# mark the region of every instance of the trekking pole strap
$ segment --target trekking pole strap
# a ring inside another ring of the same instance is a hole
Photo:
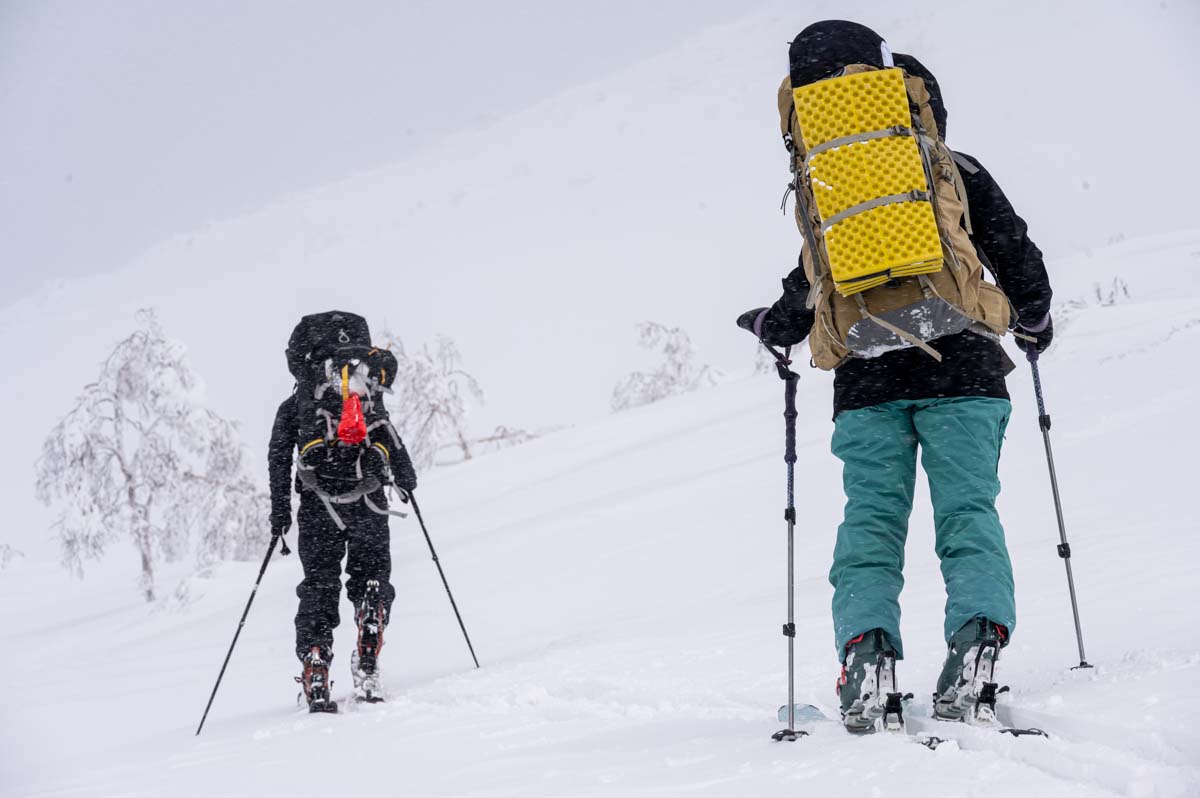
[[[1034,357],[1028,358],[1030,362],[1039,414],[1040,418],[1044,417],[1048,422],[1044,428],[1049,429],[1048,423],[1049,419],[1045,405],[1037,358],[1035,353]]]

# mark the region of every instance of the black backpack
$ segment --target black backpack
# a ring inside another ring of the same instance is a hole
[[[342,523],[331,505],[349,503],[362,498],[372,505],[369,495],[393,481],[389,467],[392,455],[402,450],[401,439],[391,423],[382,399],[396,377],[397,361],[390,351],[372,347],[366,319],[340,310],[304,316],[290,337],[286,353],[289,369],[296,380],[296,443],[299,453],[296,473],[302,485],[319,496],[340,527]]]

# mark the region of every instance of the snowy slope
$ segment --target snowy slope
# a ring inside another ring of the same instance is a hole
[[[191,735],[254,574],[254,564],[228,564],[190,582],[187,601],[140,607],[127,583],[31,598],[47,574],[20,562],[0,577],[0,607],[27,607],[10,637],[9,684],[0,736],[0,795],[244,795],[377,792],[419,795],[760,795],[792,790],[825,795],[851,784],[878,795],[1183,796],[1200,793],[1200,738],[1193,721],[1200,709],[1200,632],[1193,621],[1200,526],[1187,508],[1200,433],[1187,417],[1200,401],[1200,386],[1189,368],[1200,340],[1200,290],[1167,283],[1200,263],[1200,233],[1133,241],[1057,263],[1062,337],[1043,365],[1092,671],[1074,671],[1075,647],[1030,383],[1023,368],[1010,380],[1016,408],[1002,466],[1002,506],[1017,575],[1020,624],[1003,662],[1008,717],[1052,731],[1053,740],[1014,740],[952,727],[934,731],[959,742],[934,752],[893,739],[852,739],[827,726],[798,744],[771,744],[775,709],[784,699],[784,583],[780,383],[772,376],[755,377],[587,424],[431,476],[421,494],[431,529],[485,668],[475,672],[414,523],[393,524],[397,604],[384,658],[392,702],[332,716],[310,716],[295,708],[290,623],[299,568],[295,558],[273,562],[203,737]],[[829,380],[806,369],[800,391],[798,596],[799,698],[832,709],[835,671],[825,574],[840,506],[839,476],[828,448]],[[900,668],[901,686],[917,693],[920,712],[940,666],[942,589],[933,554],[929,501],[919,488],[903,600],[908,658]],[[335,693],[345,695],[350,636],[344,629],[337,642]],[[1130,294],[1110,306],[1093,292],[1123,274]]]

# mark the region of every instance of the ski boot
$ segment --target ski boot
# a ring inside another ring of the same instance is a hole
[[[383,701],[378,658],[383,645],[383,632],[387,621],[385,608],[380,593],[380,583],[375,580],[370,580],[363,598],[356,611],[356,621],[358,628],[358,640],[356,648],[350,657],[356,700],[361,702],[376,703]]]
[[[904,731],[903,701],[912,697],[897,692],[895,674],[896,655],[881,629],[875,629],[852,640],[846,646],[847,654],[837,686],[843,722],[847,730],[857,734],[872,733],[878,731]]]
[[[302,675],[294,679],[301,684],[302,694],[307,701],[310,713],[324,712],[338,712],[337,703],[331,699],[330,692],[333,684],[329,679],[329,663],[333,657],[318,646],[313,646],[308,654],[302,658],[303,668]]]
[[[938,720],[959,721],[976,724],[993,724],[996,719],[996,699],[998,694],[1007,691],[1007,687],[1000,688],[994,680],[994,666],[1007,636],[1007,629],[981,616],[973,619],[961,628],[949,641],[947,655],[934,697],[934,715]]]

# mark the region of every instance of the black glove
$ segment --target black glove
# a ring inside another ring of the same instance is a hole
[[[745,312],[738,317],[737,321],[737,325],[741,328],[761,338],[761,320],[768,308],[757,308]]]
[[[393,457],[392,466],[392,472],[395,485],[406,492],[412,492],[417,486],[417,476],[407,449],[402,444]]]
[[[285,508],[273,508],[270,515],[270,524],[273,534],[283,535],[287,533],[291,526],[292,522],[291,508],[289,506]]]
[[[1053,325],[1051,317],[1048,315],[1038,324],[1027,326],[1019,323],[1014,331],[1020,335],[1014,336],[1018,347],[1028,355],[1032,353],[1032,357],[1039,355],[1049,347],[1053,338]],[[1032,337],[1033,341],[1028,340],[1020,336]]]

